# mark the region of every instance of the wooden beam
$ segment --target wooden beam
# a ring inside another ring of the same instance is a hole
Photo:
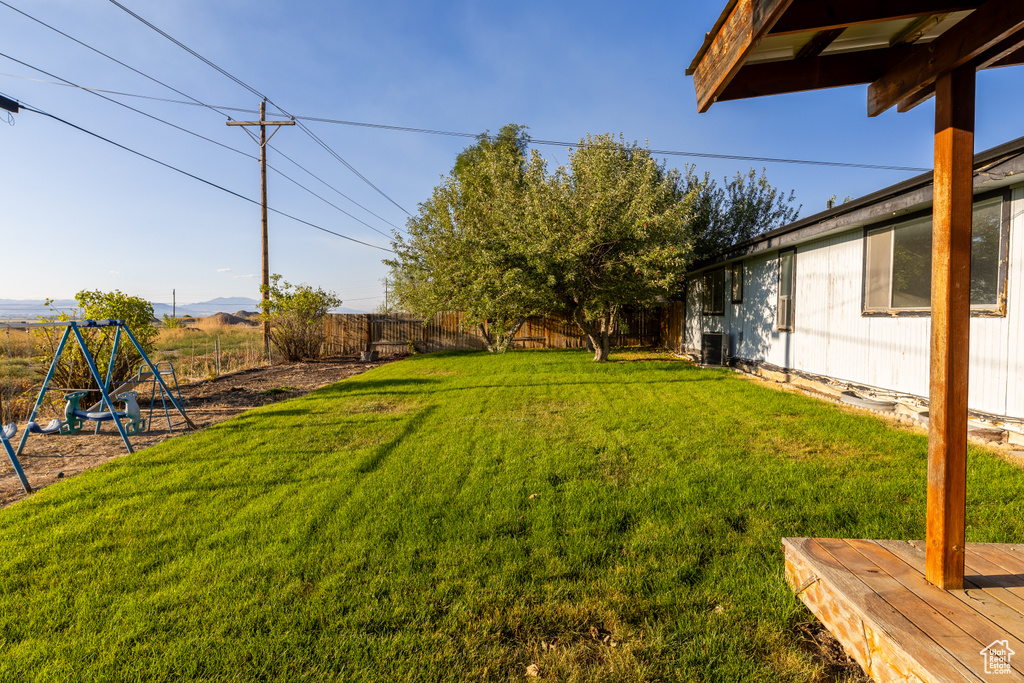
[[[911,110],[931,98],[935,93],[935,85],[933,84],[900,101],[897,106],[897,110],[900,114]]]
[[[799,60],[811,58],[819,56],[832,42],[842,34],[845,29],[840,28],[830,29],[817,32],[798,52],[795,56],[795,59]]]
[[[1014,66],[1024,64],[1024,49],[1018,49],[1018,50],[991,64],[989,68],[995,68],[1009,66]]]
[[[694,81],[697,97],[698,110],[703,113],[711,106],[745,62],[750,52],[756,47],[793,0],[739,0],[713,39],[695,70]]]
[[[737,73],[716,100],[721,101],[870,83],[876,80],[911,51],[923,48],[906,46],[888,49],[820,56],[812,59],[779,61],[747,65]]]
[[[981,70],[989,68],[1002,62],[1013,55],[1019,52],[1024,46],[1024,28],[1010,35],[984,52],[981,56],[976,59],[975,66],[976,70]]]
[[[983,53],[974,63],[975,71],[998,66],[1009,66],[1024,63],[1024,31],[1019,31]],[[903,113],[912,109],[932,97],[935,93],[935,85],[933,84],[922,89],[913,95],[900,101],[897,106],[897,111]]]
[[[976,73],[973,66],[967,65],[940,76],[936,84],[936,114],[931,299],[931,336],[926,570],[927,579],[940,588],[947,590],[963,588],[964,565],[968,388],[973,159]]]
[[[976,10],[939,37],[928,46],[928,51],[913,54],[868,87],[868,116],[876,116],[902,101],[908,99],[935,82],[938,77],[973,61],[988,50],[1024,28],[1024,3],[1017,0],[989,0]]]
[[[796,0],[771,30],[769,35],[776,35],[844,28],[854,25],[926,16],[936,14],[975,9],[982,4],[982,0]]]

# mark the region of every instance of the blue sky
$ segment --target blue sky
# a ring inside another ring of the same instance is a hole
[[[495,131],[508,122],[526,124],[537,139],[574,141],[588,133],[613,132],[659,149],[924,167],[931,167],[934,106],[929,102],[908,113],[867,118],[864,86],[717,104],[706,114],[697,114],[692,80],[683,74],[725,2],[585,2],[287,2],[283,0],[177,0],[168,4],[126,0],[122,3],[294,114],[458,132]],[[187,303],[221,296],[258,296],[259,208],[35,113],[22,110],[8,127],[0,115],[3,178],[0,188],[0,298],[68,298],[81,289],[120,290],[156,301]],[[0,92],[256,200],[259,195],[258,164],[251,159],[165,126],[84,91],[34,81],[56,80],[0,56]],[[259,98],[143,25],[107,0],[3,0],[207,104],[255,109]],[[399,205],[412,213],[471,140],[311,122],[311,130]],[[352,308],[373,310],[383,295],[384,253],[271,214],[271,270],[292,281],[333,289]],[[176,99],[181,97],[0,5],[0,52],[86,87]],[[380,218],[375,218],[270,150],[269,163],[338,206],[387,234],[408,217],[296,128],[282,128],[271,144]],[[795,194],[805,216],[823,209],[830,195],[858,197],[914,174],[768,163],[769,181]],[[979,151],[1022,135],[1023,69],[1009,68],[979,74],[976,147]],[[385,247],[389,240],[271,172],[270,206],[337,232]],[[253,156],[258,148],[239,128],[225,126],[225,117],[206,108],[110,96]],[[750,168],[750,162],[669,157],[673,167],[692,162],[717,178]],[[564,148],[539,147],[552,165],[568,160]]]

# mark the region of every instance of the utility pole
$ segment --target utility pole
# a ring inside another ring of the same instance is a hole
[[[172,318],[176,318],[176,289],[172,289]]]
[[[228,121],[227,126],[241,126],[255,140],[255,136],[243,127],[250,126],[259,126],[260,132],[258,143],[260,147],[261,197],[262,279],[262,299],[264,303],[263,312],[266,312],[266,305],[269,300],[269,261],[268,236],[267,181],[266,145],[277,131],[276,127],[269,139],[266,134],[266,126],[296,125],[294,120],[282,121],[266,121],[266,100],[262,100],[259,107],[260,121]],[[270,346],[270,335],[269,322],[264,320],[263,326],[264,340],[264,352],[269,358]]]

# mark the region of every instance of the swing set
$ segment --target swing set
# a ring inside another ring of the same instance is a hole
[[[169,432],[174,433],[168,403],[183,419],[183,425],[191,429],[197,428],[184,411],[173,367],[170,363],[153,364],[124,320],[108,319],[25,324],[18,327],[65,327],[64,331],[17,448],[12,448],[11,441],[17,433],[16,424],[0,425],[0,441],[26,493],[30,493],[32,489],[18,460],[30,434],[54,434],[71,435],[81,431],[86,422],[94,422],[96,434],[102,422],[113,421],[128,453],[134,453],[134,449],[128,437],[142,432],[151,421],[158,386]],[[46,427],[42,427],[35,421],[67,345],[73,336],[97,386],[92,389],[66,389],[64,419],[55,418]],[[79,328],[104,328],[115,327],[113,343],[105,380],[101,378],[99,369]],[[143,361],[134,377],[116,389],[112,389],[114,363],[122,342],[123,335],[134,347]],[[148,418],[143,420],[135,388],[148,383],[152,386]],[[83,410],[79,403],[91,391],[99,391],[102,398],[97,404]],[[170,389],[163,379],[163,375],[170,375],[174,382],[174,390]],[[123,410],[115,409],[115,401],[125,404]]]

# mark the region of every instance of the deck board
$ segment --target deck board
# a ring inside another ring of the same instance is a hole
[[[922,542],[784,538],[787,580],[799,596],[873,679],[945,683],[952,681],[1024,681],[1024,547],[1015,544],[968,544],[965,590],[942,591],[925,580],[925,549]],[[1012,652],[1010,672],[986,673],[983,650],[996,641],[1005,641]]]

